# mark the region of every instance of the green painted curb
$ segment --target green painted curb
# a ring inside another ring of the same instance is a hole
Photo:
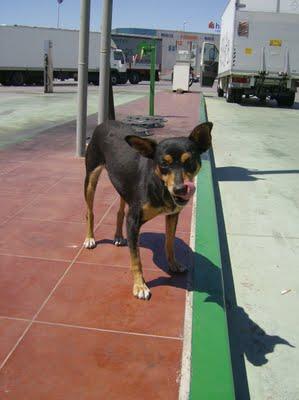
[[[203,160],[201,172],[198,176],[197,181],[195,248],[195,264],[193,274],[193,303],[192,326],[191,377],[189,400],[231,400],[235,399],[231,361],[228,334],[224,295],[220,248],[219,247],[218,229],[214,196],[211,165],[209,160]],[[203,95],[200,104],[200,122],[207,121],[207,113]]]

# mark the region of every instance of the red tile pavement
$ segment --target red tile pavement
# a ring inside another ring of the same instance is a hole
[[[150,302],[137,301],[132,295],[132,280],[129,268],[129,253],[127,247],[117,248],[112,244],[118,197],[104,172],[96,196],[95,214],[97,247],[90,251],[81,248],[85,235],[85,209],[83,197],[84,161],[74,157],[75,126],[73,122],[46,131],[30,141],[18,144],[0,151],[0,386],[0,398],[19,400],[50,399],[150,399],[177,399],[182,345],[186,284],[186,276],[169,275],[164,250],[164,216],[159,217],[143,226],[140,238],[140,249],[146,280],[151,289],[153,296]],[[154,131],[158,139],[164,136],[187,135],[198,122],[199,98],[197,94],[176,95],[171,92],[161,92],[156,95],[156,113],[167,118],[166,127]],[[191,265],[193,260],[192,253],[188,245],[192,208],[190,204],[182,213],[178,227],[176,242],[176,254],[180,262]],[[117,108],[117,117],[121,119],[128,114],[147,114],[147,98]],[[88,119],[89,133],[95,127],[95,116]]]
[[[12,319],[4,318],[0,317],[0,365],[11,351],[11,350],[17,342],[28,325],[30,321]],[[3,396],[3,391],[0,383],[0,395],[2,392],[1,399]]]
[[[68,266],[68,262],[49,261],[37,259],[0,255],[0,316],[23,318],[32,319],[58,280],[62,275]]]
[[[152,302],[132,301],[132,283],[129,269],[105,266],[101,266],[75,263],[61,284],[37,318],[40,321],[45,321],[110,330],[141,333],[163,336],[178,337],[182,336],[186,280],[185,276],[172,278],[167,274],[161,271],[145,271],[145,278],[152,291]]]
[[[76,329],[68,327],[45,325],[35,323],[11,357],[0,377],[0,391],[2,399],[43,400],[63,399],[90,400],[108,399],[112,400],[125,399],[136,400],[177,399],[179,369],[181,352],[181,341],[142,336],[93,331],[85,329]]]

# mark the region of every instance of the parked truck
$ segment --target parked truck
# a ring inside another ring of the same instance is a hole
[[[124,52],[127,64],[127,76],[131,84],[137,84],[141,81],[150,81],[150,55],[146,55],[140,58],[140,54],[139,47],[141,43],[152,44],[154,43],[156,46],[156,61],[155,76],[156,80],[159,80],[159,74],[161,70],[162,60],[162,39],[155,37],[140,35],[128,34],[112,33],[112,38],[117,47]]]
[[[8,26],[2,25],[0,28],[0,82],[4,85],[13,85],[17,86],[25,84],[43,84],[44,54],[44,44],[46,40],[51,40],[53,44],[53,60],[54,78],[62,79],[77,78],[78,60],[79,30],[75,30],[22,26]],[[89,55],[89,68],[88,79],[90,83],[99,84],[100,39],[100,32],[90,32]],[[110,60],[111,70],[111,79],[113,84],[127,81],[127,66],[124,55],[121,49],[118,49],[112,39],[111,44],[111,56]]]
[[[218,50],[213,43],[204,43],[201,59],[201,82],[203,86],[212,86],[215,78],[218,74],[218,86],[217,90],[220,97],[226,94],[226,102],[241,102],[243,96],[256,96],[263,101],[267,98],[276,99],[279,106],[293,106],[295,99],[296,88],[299,77],[299,2],[287,0],[268,0],[264,2],[257,0],[230,0],[222,16],[219,61],[218,57]]]

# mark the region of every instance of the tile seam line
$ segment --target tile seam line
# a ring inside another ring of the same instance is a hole
[[[7,171],[1,172],[0,173],[0,177],[8,174],[15,171],[22,166],[23,166],[24,162],[21,162],[21,165],[19,165]]]
[[[20,216],[17,218],[24,220],[35,221],[40,222],[59,223],[76,224],[80,224],[85,226],[86,222],[84,221],[81,222],[77,221],[67,221],[59,219],[44,219],[36,218],[24,217]],[[187,234],[191,232],[189,230],[185,230],[177,229],[177,232],[180,233]],[[109,226],[114,226],[115,224],[105,222],[104,220],[102,223],[102,225]],[[163,232],[164,234],[165,228],[163,231],[162,229],[157,231],[156,229],[160,229],[158,228],[152,228],[159,233]],[[116,198],[118,198],[118,195],[116,195]],[[141,232],[141,234],[143,233],[147,233],[145,232]],[[107,203],[107,207],[109,206]],[[113,201],[115,200],[114,198]]]
[[[44,194],[46,194],[54,187],[60,182],[63,180],[63,177],[61,177],[53,184],[49,186],[47,190],[45,192],[38,194],[30,201],[23,207],[14,214],[9,217],[1,223],[0,222],[0,227],[5,225],[5,224],[13,219],[20,213],[23,211],[32,204],[41,196]]]
[[[31,326],[34,323],[42,325],[46,325],[64,327],[92,331],[106,333],[122,334],[124,335],[141,336],[162,339],[181,341],[184,339],[178,336],[173,336],[159,335],[143,333],[139,332],[135,332],[116,330],[102,328],[98,328],[79,325],[75,325],[71,324],[55,322],[39,320],[33,320],[25,318],[2,316],[0,314],[0,320],[22,321],[25,322],[32,323]]]
[[[1,250],[0,253],[0,257],[3,256],[13,257],[24,258],[32,260],[36,260],[54,262],[69,263],[73,260],[69,259],[54,259],[42,257],[36,257],[32,256],[22,255],[7,253],[1,253]],[[112,264],[107,264],[95,262],[82,261],[78,260],[80,261],[76,261],[76,263],[80,264],[96,266],[102,267],[117,268],[129,269],[131,267],[126,265]],[[143,271],[152,271],[159,272],[159,268],[157,271],[157,268],[152,268],[145,266]]]
[[[0,365],[0,372],[23,339],[31,327],[38,316],[45,306],[53,294],[65,277],[72,267],[73,265],[77,260],[84,248],[83,244],[69,265],[61,276],[56,283],[44,301],[41,305],[38,310],[34,315],[31,321],[25,329],[15,344],[11,349]],[[117,199],[117,197],[111,204],[102,218],[96,227],[100,224],[102,220],[108,213],[115,203]]]
[[[86,223],[83,220],[82,222],[76,221],[67,221],[59,219],[47,219],[35,218],[25,217],[19,216],[18,218],[26,221],[30,221],[43,222],[47,223],[49,222],[60,223],[77,224],[77,225],[80,224],[85,226]]]
[[[1,249],[0,252],[0,256],[4,256],[13,257],[23,258],[35,260],[49,261],[56,262],[60,262],[69,263],[73,260],[69,259],[58,259],[54,258],[52,259],[50,258],[33,256],[23,255],[9,253],[1,252]]]
[[[35,320],[33,323],[49,325],[54,326],[67,327],[77,329],[88,330],[93,331],[121,334],[139,336],[149,337],[156,338],[182,341],[182,338],[174,336],[157,335],[137,332],[123,331],[109,329],[90,327],[85,326],[68,324],[62,323],[48,322],[50,321]]]

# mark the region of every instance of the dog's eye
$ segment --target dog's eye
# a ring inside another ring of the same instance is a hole
[[[167,173],[169,169],[169,165],[166,161],[162,161],[160,165],[159,166],[162,174],[166,174]]]
[[[185,169],[187,169],[189,171],[195,171],[196,169],[196,164],[194,160],[193,159],[189,159],[185,161],[184,165]]]

